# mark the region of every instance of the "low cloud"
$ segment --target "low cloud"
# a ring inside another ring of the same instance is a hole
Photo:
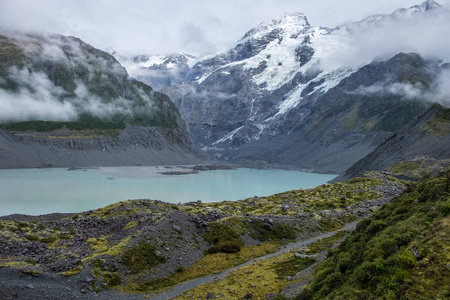
[[[2,107],[0,114],[0,122],[4,123],[7,122],[12,122],[28,120],[37,120],[64,121],[73,120],[77,115],[71,103],[67,102],[60,102],[57,100],[50,98],[37,98],[37,94],[32,94],[26,91],[22,91],[18,94],[13,94],[0,90],[0,107]]]
[[[432,91],[433,91],[430,96],[432,101],[435,102],[442,104],[443,106],[450,107],[450,69],[445,69],[440,75],[435,82]]]
[[[379,83],[369,86],[359,86],[356,90],[352,92],[348,92],[349,94],[366,95],[375,95],[386,94],[395,95],[400,97],[406,100],[419,99],[425,97],[425,91],[422,85],[418,84],[414,85],[410,83],[401,83],[395,82],[397,83],[389,83],[383,84]]]
[[[418,100],[432,103],[434,102],[450,108],[450,70],[444,70],[437,76],[436,80],[432,83],[431,87],[427,88],[420,84],[402,83],[387,83],[389,82],[375,84],[370,86],[360,86],[354,91],[346,92],[350,94],[363,95],[393,95],[405,100]]]
[[[27,58],[24,62],[25,66],[21,69],[15,66],[8,69],[8,74],[6,78],[0,78],[0,83],[8,86],[8,81],[13,83],[19,88],[14,91],[0,90],[0,122],[7,122],[31,120],[64,121],[74,121],[78,119],[79,115],[85,113],[105,119],[109,119],[117,115],[133,117],[133,113],[150,113],[154,108],[152,95],[136,86],[131,89],[128,84],[130,79],[126,71],[113,57],[95,50],[75,39],[56,35],[35,34],[31,35],[10,32],[6,34],[13,43],[19,45]],[[107,98],[97,91],[107,89],[106,94],[110,92],[117,96]],[[136,97],[140,97],[142,101],[137,101]]]
[[[10,78],[14,80],[21,88],[15,93],[0,90],[0,122],[10,122],[32,120],[61,121],[76,121],[80,113],[89,113],[95,116],[103,118],[108,118],[116,114],[132,114],[128,108],[127,110],[128,102],[124,99],[114,99],[109,103],[105,103],[98,97],[89,92],[82,82],[78,81],[75,93],[75,97],[60,87],[54,85],[47,75],[41,72],[29,72],[27,69],[19,70],[13,67],[10,71]]]
[[[10,73],[10,77],[17,83],[23,86],[18,93],[10,93],[4,90],[0,90],[0,122],[8,122],[30,120],[37,120],[66,121],[76,119],[77,115],[75,108],[70,102],[58,100],[66,93],[62,88],[54,86],[45,74],[41,73],[31,73],[27,70],[20,70],[13,68]]]
[[[357,67],[369,63],[375,58],[389,58],[401,52],[410,53],[418,53],[426,58],[437,58],[450,61],[450,39],[447,38],[450,25],[450,11],[443,7],[422,13],[418,12],[399,14],[395,14],[384,17],[379,16],[359,23],[348,23],[336,30],[332,34],[340,43],[334,52],[321,60],[322,66],[325,70],[332,70],[344,66],[352,66]]]

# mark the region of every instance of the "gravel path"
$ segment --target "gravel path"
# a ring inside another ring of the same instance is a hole
[[[89,290],[89,282],[92,280],[86,270],[74,276],[66,277],[59,274],[49,274],[29,275],[17,270],[9,268],[0,268],[0,299],[24,299],[28,300],[41,299],[106,299],[110,300],[121,299],[148,299],[144,295],[138,294],[121,294],[115,290],[109,290],[98,293],[94,293]],[[342,230],[350,231],[354,230],[357,222],[353,222],[336,231],[325,233],[311,238],[286,245],[280,250],[274,253],[253,259],[245,263],[227,270],[219,274],[203,277],[179,284],[168,292],[151,296],[150,299],[155,300],[164,300],[172,298],[182,293],[199,285],[216,280],[224,279],[231,272],[235,270],[249,265],[257,260],[265,259],[277,256],[287,251],[307,245],[316,241],[319,239],[329,237]]]
[[[320,239],[324,238],[329,237],[340,231],[354,231],[357,222],[352,222],[340,229],[335,231],[329,232],[313,237],[309,239],[296,242],[289,244],[285,246],[280,250],[276,252],[260,257],[251,260],[220,273],[219,274],[203,277],[179,284],[169,291],[168,292],[152,296],[151,299],[158,300],[164,300],[172,298],[177,296],[182,293],[186,291],[194,288],[199,285],[217,280],[223,279],[227,277],[229,273],[235,270],[249,265],[258,260],[266,259],[278,256],[284,253],[293,249],[308,245]]]

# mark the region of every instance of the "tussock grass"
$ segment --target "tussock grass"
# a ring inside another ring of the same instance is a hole
[[[158,292],[182,282],[209,275],[218,272],[226,270],[230,268],[241,264],[255,258],[277,251],[282,244],[279,242],[267,242],[252,246],[243,246],[238,253],[216,253],[206,255],[195,263],[194,265],[184,268],[183,272],[177,272],[168,278],[164,279],[147,282],[140,284],[130,283],[122,289],[127,292],[144,292],[153,291]]]
[[[297,259],[302,261],[295,265],[291,264],[292,260],[296,260],[292,252],[287,252],[275,258],[257,260],[248,266],[238,269],[230,273],[225,279],[201,285],[178,296],[174,299],[204,299],[207,293],[212,292],[217,296],[221,294],[223,299],[241,299],[250,292],[253,296],[252,299],[265,299],[266,295],[270,293],[278,293],[285,289],[287,285],[294,282],[288,280],[286,274],[292,274],[300,271],[310,265],[314,261],[309,259]]]
[[[156,250],[155,246],[150,243],[142,242],[127,250],[123,253],[122,258],[123,264],[130,270],[135,273],[138,273],[156,266],[167,261],[168,260],[164,257],[156,255]]]
[[[317,254],[323,251],[328,249],[335,243],[339,240],[349,234],[345,231],[339,231],[339,232],[330,237],[324,238],[317,241],[308,246],[308,248],[306,252],[308,254]]]

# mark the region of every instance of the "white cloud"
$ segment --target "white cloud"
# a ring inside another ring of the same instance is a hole
[[[76,119],[77,115],[74,107],[71,102],[57,100],[64,96],[65,92],[62,88],[53,86],[53,84],[44,73],[34,72],[12,68],[10,72],[10,77],[24,87],[17,93],[9,93],[0,89],[0,122],[4,122],[30,120],[50,120],[54,121],[71,120]]]
[[[387,18],[373,26],[368,27],[356,24],[349,24],[348,27],[344,27],[337,33],[345,37],[348,29],[353,33],[345,38],[347,46],[333,53],[328,57],[323,60],[324,67],[333,69],[340,66],[357,66],[366,64],[372,61],[375,57],[382,58],[389,58],[401,52],[409,53],[413,52],[418,53],[427,58],[438,58],[450,61],[450,39],[446,38],[450,24],[450,11],[446,9],[442,9],[423,14],[419,14],[398,18]]]
[[[447,107],[450,107],[450,69],[448,69],[441,73],[441,74],[435,82],[435,86],[433,87],[433,91],[431,101],[439,103]]]
[[[380,82],[370,86],[360,86],[354,91],[349,91],[348,94],[367,95],[372,95],[389,94],[401,97],[404,100],[419,100],[429,102],[436,102],[446,107],[450,107],[450,70],[443,70],[437,77],[430,88],[425,88],[422,84],[401,83],[395,82],[397,83]]]
[[[105,49],[112,47],[125,54],[136,54],[141,53],[156,54],[182,51],[196,55],[208,54],[228,48],[246,32],[261,22],[275,18],[286,12],[304,12],[313,26],[321,26],[334,27],[346,21],[357,21],[371,14],[380,13],[390,13],[400,7],[409,7],[418,3],[422,0],[399,0],[395,1],[385,0],[374,1],[364,0],[344,0],[340,1],[326,0],[194,0],[187,1],[177,0],[133,0],[129,1],[119,0],[82,0],[70,1],[48,0],[1,0],[0,5],[0,27],[44,31],[76,36],[98,48]],[[443,5],[450,4],[450,0],[438,0]]]

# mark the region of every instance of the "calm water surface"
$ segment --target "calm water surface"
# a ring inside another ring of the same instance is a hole
[[[202,200],[204,202],[214,202],[228,200],[239,200],[254,196],[265,196],[293,189],[310,188],[323,184],[336,176],[330,175],[307,173],[297,171],[245,169],[205,171],[197,174],[181,175],[162,175],[157,172],[172,171],[163,167],[121,167],[77,170],[57,169],[32,169],[0,170],[0,215],[6,215],[16,213],[35,215],[58,212],[80,212],[103,207],[109,204],[129,199],[151,199],[174,203]]]

